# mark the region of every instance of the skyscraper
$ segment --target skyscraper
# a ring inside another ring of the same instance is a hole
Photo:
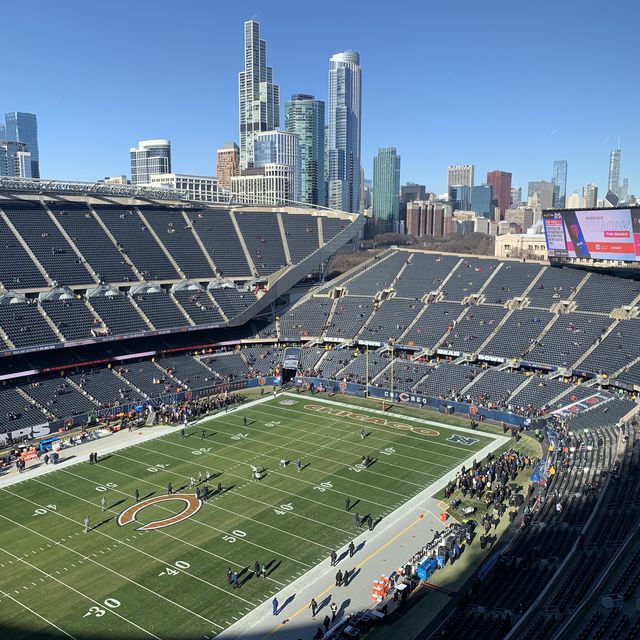
[[[358,213],[360,209],[361,99],[361,77],[360,58],[358,52],[346,51],[334,54],[330,59],[329,76],[329,92],[328,123],[326,147],[327,198],[329,207],[354,213]]]
[[[620,176],[621,154],[621,149],[619,148],[611,151],[609,160],[608,183],[608,189],[618,195],[620,188]]]
[[[26,143],[0,139],[0,176],[6,176],[26,178],[32,178],[32,173],[31,155],[27,148]]]
[[[583,187],[582,192],[582,201],[581,206],[584,208],[594,208],[597,206],[598,194],[598,187],[592,183],[588,183]]]
[[[448,168],[448,178],[447,187],[449,188],[455,186],[466,186],[471,189],[474,185],[474,164],[467,164],[465,165],[450,165]]]
[[[309,204],[324,206],[326,202],[324,158],[324,121],[325,105],[323,101],[315,100],[312,95],[300,94],[294,94],[285,106],[285,127],[288,132],[297,136],[299,140],[301,161],[300,166],[300,201]]]
[[[160,139],[140,141],[138,147],[130,148],[131,168],[131,178],[132,184],[149,184],[151,175],[171,173],[171,148],[169,140]]]
[[[374,157],[373,166],[373,200],[372,207],[374,220],[380,225],[381,230],[398,233],[399,227],[400,169],[401,160],[394,147],[379,148],[378,155]]]
[[[483,185],[478,185],[473,187],[471,193],[471,210],[475,212],[479,217],[490,218],[492,213],[493,190],[492,186],[488,184]]]
[[[280,194],[279,198],[282,202],[287,199],[299,202],[301,179],[301,158],[299,138],[296,134],[280,131],[258,132],[254,138],[254,167],[258,168],[274,164],[292,167],[293,183],[287,190],[287,194]]]
[[[553,172],[552,179],[553,189],[552,206],[555,208],[562,208],[565,206],[566,196],[567,168],[567,160],[558,160],[553,162]]]
[[[541,180],[539,181],[533,181],[528,183],[528,202],[535,197],[535,201],[541,209],[552,209],[555,190],[554,189],[555,185],[549,182]]]
[[[518,206],[522,201],[522,187],[511,187],[511,206]]]
[[[252,20],[244,23],[244,58],[245,64],[244,71],[239,73],[239,116],[240,138],[240,170],[246,169],[254,166],[254,155],[253,144],[255,136],[258,132],[271,131],[279,128],[279,115],[280,101],[279,86],[273,83],[272,68],[267,65],[267,53],[266,42],[260,39],[260,26],[258,22]]]
[[[230,142],[225,144],[217,150],[216,159],[216,173],[218,180],[218,187],[229,188],[231,183],[230,181],[231,177],[239,175],[239,146],[234,142]]]
[[[511,187],[512,173],[495,170],[487,173],[487,184],[491,185],[493,190],[493,203],[495,207],[498,207],[501,219],[503,217],[506,210],[510,206],[511,198]]]
[[[472,193],[472,189],[466,185],[449,186],[448,193],[448,198],[454,212],[457,211],[469,211],[471,207]]]
[[[35,114],[20,112],[10,112],[5,115],[5,135],[0,137],[12,141],[26,144],[27,150],[31,155],[31,177],[40,179],[39,159],[38,134],[37,118]]]

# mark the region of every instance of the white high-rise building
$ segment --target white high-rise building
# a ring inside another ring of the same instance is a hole
[[[151,175],[171,173],[171,144],[169,140],[160,139],[140,141],[137,148],[130,148],[131,166],[131,180],[132,184],[149,184]]]
[[[280,99],[279,86],[273,83],[272,68],[267,65],[267,53],[266,42],[260,39],[260,26],[258,22],[252,20],[244,23],[244,56],[245,64],[244,71],[239,73],[239,116],[240,138],[240,170],[254,167],[254,137],[260,132],[276,130],[279,126],[279,117]]]
[[[256,134],[254,141],[254,167],[259,168],[269,164],[288,165],[293,168],[294,176],[294,185],[292,199],[296,202],[300,200],[301,188],[301,158],[300,141],[297,134],[281,131],[268,131]],[[287,189],[287,193],[291,193],[291,189]]]
[[[589,209],[597,207],[598,193],[598,187],[591,183],[587,183],[582,190],[582,200],[581,204],[582,208],[587,208]]]
[[[294,181],[294,170],[291,165],[281,164],[267,164],[261,167],[247,169],[239,176],[231,177],[231,190],[234,202],[240,203],[276,206],[282,205],[293,199]]]
[[[352,51],[347,51],[334,54],[330,59],[329,76],[328,125],[326,139],[326,156],[325,169],[327,176],[327,201],[330,208],[356,213],[360,212],[361,152],[361,71],[359,53]]]
[[[149,183],[153,186],[159,188],[165,188],[182,192],[186,195],[189,200],[208,202],[218,202],[218,178],[211,176],[201,176],[170,173],[168,174],[151,175]]]
[[[465,165],[450,165],[448,168],[448,183],[447,185],[448,189],[453,186],[467,186],[472,189],[474,185],[474,164],[467,164]]]
[[[32,174],[32,156],[28,149],[27,144],[10,140],[0,140],[0,176],[7,176],[23,178],[29,178],[34,177]]]

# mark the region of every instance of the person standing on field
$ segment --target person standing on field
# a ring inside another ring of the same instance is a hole
[[[84,533],[86,533],[89,531],[90,525],[90,520],[88,514],[84,519]]]
[[[103,513],[106,512],[107,508],[106,496],[105,498],[104,494],[101,499],[101,510]]]

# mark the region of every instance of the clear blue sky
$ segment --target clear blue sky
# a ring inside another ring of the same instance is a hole
[[[295,92],[311,93],[326,100],[328,59],[336,50],[359,50],[363,69],[362,152],[366,176],[372,176],[372,158],[380,146],[396,146],[402,157],[402,182],[416,181],[439,193],[445,188],[447,164],[475,163],[478,184],[491,168],[512,171],[515,185],[526,187],[528,180],[550,179],[553,159],[568,159],[568,192],[590,181],[606,187],[608,152],[622,138],[622,175],[630,178],[632,192],[640,193],[640,97],[638,36],[640,4],[633,0],[539,0],[534,3],[515,0],[440,2],[283,1],[233,3],[211,0],[114,0],[99,3],[92,0],[35,0],[30,3],[8,2],[3,5],[0,111],[34,111],[39,117],[42,176],[90,180],[129,172],[128,148],[144,138],[170,138],[173,146],[174,171],[210,175],[215,172],[215,148],[238,137],[237,74],[243,63],[243,20],[254,18],[260,22],[275,80],[281,87],[282,102]]]

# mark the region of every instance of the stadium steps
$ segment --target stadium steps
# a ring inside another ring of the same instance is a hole
[[[553,407],[555,405],[572,392],[578,385],[569,385],[568,388],[561,393],[557,396],[551,399],[547,404],[549,407]],[[601,404],[597,406],[603,406]]]
[[[52,420],[52,414],[40,403],[36,399],[32,397],[27,393],[23,387],[15,387],[15,391],[26,401],[31,405],[37,408],[48,420]]]
[[[61,224],[59,220],[52,212],[44,200],[41,204],[54,225],[59,231],[72,249],[85,268],[98,285],[100,282],[100,278],[89,262],[84,256],[64,227]]]
[[[572,368],[578,367],[607,337],[621,322],[617,320],[612,322],[606,330],[605,333],[600,336],[600,340],[593,343],[575,362],[572,366]]]
[[[140,394],[141,397],[145,399],[152,399],[139,388],[127,379],[115,369],[112,369],[111,371],[113,375],[114,375],[120,380],[127,386],[130,387]]]
[[[92,316],[98,321],[102,330],[106,333],[108,329],[107,325],[91,305],[90,305],[87,297],[83,295],[83,301],[84,305]]]
[[[589,278],[592,274],[588,271],[585,276],[582,280],[582,281],[577,284],[575,291],[566,299],[573,301],[576,297],[579,292],[586,283]]]
[[[226,325],[229,321],[228,317],[222,308],[214,298],[211,294],[209,290],[205,290],[205,293],[211,301],[213,306],[217,309],[225,323]]]
[[[425,380],[431,375],[432,371],[430,371],[420,378],[420,380],[415,383],[411,388],[412,392],[421,385],[422,385]]]
[[[620,369],[612,374],[611,377],[617,377],[624,372],[625,372],[637,364],[640,363],[640,356],[639,356],[625,365],[625,366]]]
[[[186,280],[187,279],[186,275],[177,262],[162,242],[152,225],[148,222],[143,213],[137,206],[135,210],[149,232],[167,258],[179,275],[182,280]]]
[[[464,394],[490,370],[492,370],[489,368],[485,370],[484,370],[465,386],[459,391],[458,395],[460,398]]]
[[[403,273],[407,268],[413,258],[414,253],[409,253],[408,257],[403,264],[390,284],[388,288],[395,290],[395,285],[400,279]]]
[[[0,327],[0,339],[5,342],[9,349],[13,350],[17,348],[16,347],[15,344],[11,341],[9,337],[1,325]],[[0,346],[2,346],[1,343]]]
[[[191,326],[196,326],[196,324],[190,316],[185,308],[181,305],[179,301],[174,295],[172,291],[170,291],[169,294],[172,300],[176,305],[182,314],[190,325]]]
[[[55,334],[60,342],[66,342],[67,340],[59,329],[40,304],[35,305],[40,314],[51,329]]]
[[[39,261],[28,244],[20,234],[7,215],[0,208],[0,216],[23,248],[47,282],[50,288],[54,286],[53,280],[49,275],[42,264]]]
[[[334,298],[332,304],[332,306],[326,320],[325,327],[323,333],[323,335],[326,331],[332,324],[333,320],[340,298]],[[278,315],[277,326],[278,331],[277,335],[280,336],[279,325],[279,317]]]
[[[319,247],[323,247],[325,243],[324,240],[324,234],[322,222],[322,217],[318,215],[317,220],[317,229],[318,233]]]
[[[508,402],[524,389],[526,387],[530,384],[532,383],[535,378],[535,376],[530,376],[524,381],[519,385],[516,387],[507,400],[507,402]]]
[[[111,241],[116,248],[123,259],[136,275],[139,281],[144,281],[145,279],[137,267],[126,253],[121,250],[118,242],[107,226],[95,210],[91,204],[87,204],[91,214],[103,231]]]
[[[423,304],[422,308],[421,308],[416,316],[413,320],[407,327],[405,331],[400,334],[396,341],[396,344],[404,344],[403,340],[405,336],[409,334],[412,330],[414,326],[419,320],[424,313],[425,313],[428,306],[427,304]],[[425,355],[423,352],[419,355]]]
[[[276,219],[280,233],[282,243],[287,265],[293,264],[290,253],[287,237],[282,218],[281,213],[276,213]]]
[[[138,304],[134,296],[129,296],[129,299],[132,305],[137,311],[151,330],[156,330],[156,328],[153,324],[149,318]]]
[[[527,354],[538,344],[539,344],[549,331],[558,320],[561,314],[555,314],[549,321],[545,327],[541,331],[538,335],[525,351],[522,358],[526,360]]]
[[[103,406],[98,399],[97,399],[90,394],[73,380],[72,380],[70,376],[64,378],[65,382],[71,387],[75,389],[79,393],[80,393],[88,399],[99,407]]]
[[[330,288],[335,288],[338,284],[345,287],[349,291],[348,283],[361,276],[372,268],[376,267],[399,252],[393,248],[387,254],[383,253],[375,255],[368,261],[358,266],[363,267],[360,271],[353,272],[350,270],[345,274],[346,278],[332,281],[333,286]]]
[[[532,280],[529,285],[522,293],[519,297],[526,299],[528,298],[528,294],[533,290],[537,283],[542,277],[544,273],[546,273],[548,267],[546,266],[539,270],[538,274]]]
[[[235,216],[233,211],[229,211],[229,215],[235,230],[250,270],[254,277],[258,277],[258,273],[252,257],[240,228],[239,224]]]
[[[475,296],[479,298],[482,296],[482,300],[484,300],[484,291],[496,276],[496,274],[500,272],[503,267],[505,263],[503,262],[498,262],[498,266],[493,271],[493,272],[480,288]]]
[[[444,333],[435,343],[433,348],[434,352],[438,349],[448,336],[450,332],[446,329]],[[467,312],[474,307],[463,307],[461,312],[458,317],[454,319],[454,329],[458,324]]]
[[[511,310],[501,319],[495,328],[487,338],[480,344],[476,350],[476,353],[480,354],[482,351],[497,334],[513,315],[513,310]]]
[[[157,361],[154,361],[153,364],[158,371],[165,376],[174,381],[183,387],[185,391],[190,390],[191,388],[188,383],[181,379],[173,373],[169,373],[168,369],[163,368]]]
[[[219,271],[205,246],[195,228],[195,227],[185,211],[183,209],[182,214],[186,226],[190,229],[193,236],[201,251],[208,263],[211,268],[212,272],[219,278]]]
[[[372,311],[363,324],[354,336],[353,340],[357,340],[358,338],[365,330],[372,321],[376,313],[381,306],[381,303],[374,301],[372,305]]]

